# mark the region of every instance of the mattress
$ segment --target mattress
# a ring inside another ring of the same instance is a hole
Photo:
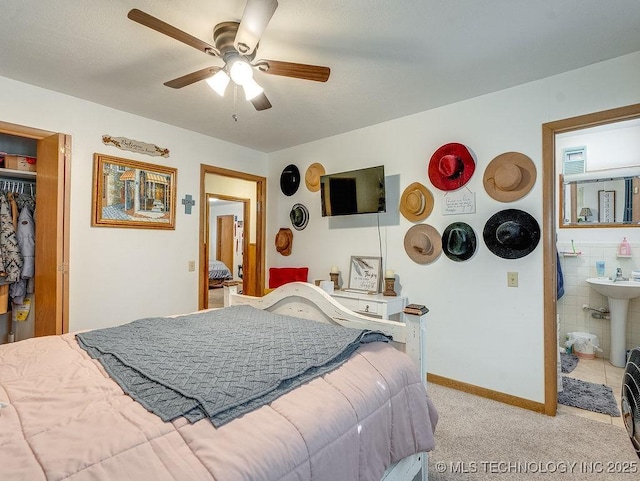
[[[427,396],[415,366],[407,356],[385,343],[364,344],[344,363],[334,370],[310,381],[270,403],[217,428],[206,418],[192,424],[182,417],[170,422],[164,422],[124,393],[96,360],[92,359],[77,343],[74,334],[30,339],[0,346],[0,401],[5,405],[0,411],[0,479],[23,480],[149,480],[346,481],[380,480],[389,464],[416,453],[433,449],[437,412]]]

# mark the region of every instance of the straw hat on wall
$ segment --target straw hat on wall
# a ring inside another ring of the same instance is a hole
[[[308,190],[312,192],[317,192],[320,188],[320,177],[325,174],[325,170],[321,163],[312,163],[307,169],[305,176],[305,184]]]
[[[291,254],[293,237],[293,232],[288,228],[280,228],[275,238],[275,243],[276,249],[280,254],[284,256],[288,256]]]
[[[427,187],[418,182],[414,182],[405,188],[400,200],[400,211],[403,216],[410,221],[417,222],[424,220],[431,214],[434,206],[434,197]]]

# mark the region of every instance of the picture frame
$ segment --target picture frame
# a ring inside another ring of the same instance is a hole
[[[382,257],[360,256],[351,256],[349,274],[348,289],[370,293],[379,293],[381,290],[381,275]]]
[[[153,229],[175,229],[176,194],[177,182],[177,169],[163,166],[95,153],[94,162],[92,204],[92,226]]]
[[[598,190],[598,221],[607,223],[611,222],[615,222],[615,191]]]

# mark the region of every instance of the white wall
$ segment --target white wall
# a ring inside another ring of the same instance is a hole
[[[188,260],[198,260],[200,163],[264,176],[266,172],[266,155],[252,150],[68,96],[0,77],[0,117],[3,121],[71,135],[72,139],[70,253],[70,331],[114,325],[143,317],[188,312],[197,310],[198,272],[188,272]],[[93,156],[94,152],[177,168],[177,209],[175,230],[160,231],[156,230],[90,227]],[[103,134],[126,137],[170,148],[170,158],[152,157],[125,151],[101,143]],[[197,200],[191,215],[187,215],[180,201],[187,193]]]
[[[443,255],[430,265],[417,265],[406,255],[403,245],[404,234],[413,224],[401,216],[394,221],[387,215],[378,235],[375,216],[364,216],[344,222],[320,217],[320,192],[311,193],[303,185],[292,197],[285,197],[276,182],[270,182],[268,193],[268,238],[273,239],[279,227],[291,226],[288,215],[293,204],[300,201],[310,209],[310,223],[304,231],[294,231],[293,251],[289,257],[280,256],[268,242],[268,265],[310,266],[309,279],[327,278],[331,265],[339,265],[345,278],[350,255],[379,255],[381,243],[384,268],[395,269],[402,293],[412,302],[426,304],[430,309],[428,327],[428,361],[430,373],[540,402],[544,401],[543,354],[543,255],[541,243],[531,255],[517,260],[500,259],[487,249],[482,238],[483,226],[490,216],[503,209],[516,208],[529,212],[542,224],[541,125],[546,122],[639,102],[640,57],[638,53],[488,95],[270,154],[269,159],[269,178],[277,179],[286,164],[295,163],[303,174],[312,162],[322,163],[328,173],[383,164],[387,178],[400,183],[397,197],[408,184],[417,180],[429,187],[435,198],[434,212],[424,221],[442,231],[452,222],[462,221],[472,225],[478,238],[478,249],[474,257],[458,264]],[[440,214],[443,194],[429,183],[427,168],[431,155],[439,146],[451,142],[464,143],[476,158],[476,172],[466,187],[476,195],[476,214],[445,216]],[[500,203],[487,195],[482,184],[483,170],[494,157],[509,150],[527,154],[538,165],[538,178],[533,190],[524,198],[512,203]],[[618,240],[624,229],[598,229],[603,239]],[[508,271],[519,272],[519,288],[507,288]],[[638,230],[625,233],[633,241]]]

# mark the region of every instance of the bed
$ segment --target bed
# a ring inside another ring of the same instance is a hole
[[[229,268],[220,260],[209,260],[208,274],[209,284],[209,288],[218,288],[222,287],[224,281],[228,281],[233,279],[233,275]]]
[[[427,479],[427,452],[433,449],[437,412],[425,392],[424,316],[405,316],[407,323],[372,319],[347,310],[313,284],[297,282],[284,285],[262,298],[239,295],[233,282],[224,286],[225,308],[152,320],[169,330],[193,317],[228,316],[244,309],[315,325],[334,324],[391,336],[394,342],[371,342],[361,345],[336,367],[293,388],[273,400],[216,426],[209,418],[191,422],[183,416],[166,422],[126,394],[106,371],[104,366],[79,345],[77,338],[100,337],[101,330],[36,338],[0,346],[0,479],[51,480],[131,480],[302,481],[411,481],[422,468],[422,480]]]

